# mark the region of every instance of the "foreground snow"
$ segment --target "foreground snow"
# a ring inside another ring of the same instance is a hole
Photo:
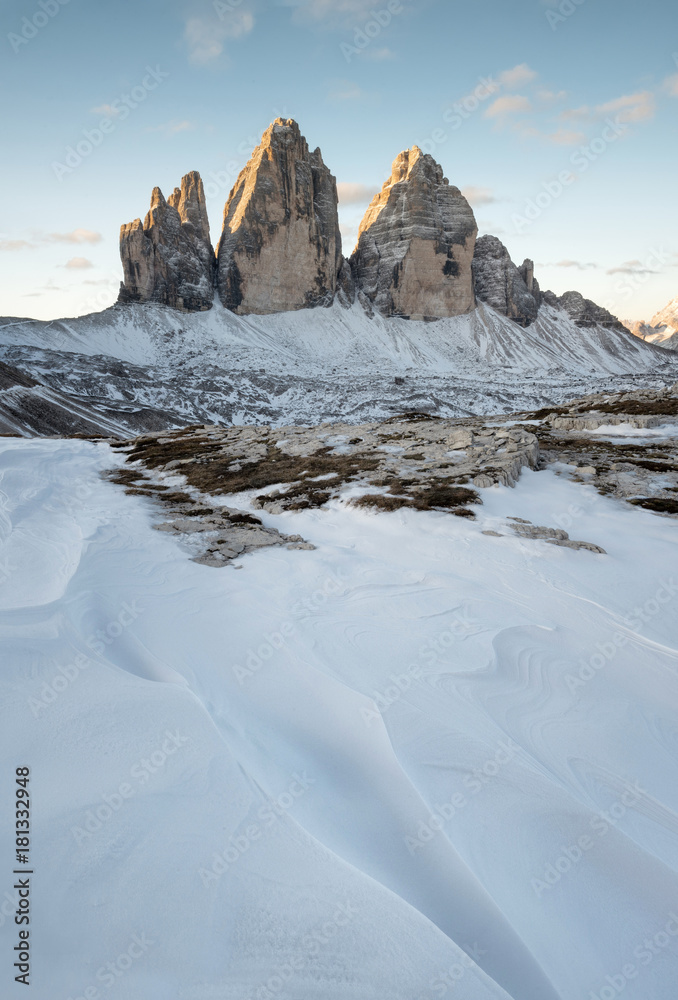
[[[377,515],[338,505],[267,520],[316,544],[314,553],[271,549],[243,559],[241,569],[215,570],[193,564],[172,539],[153,530],[149,503],[99,479],[99,471],[120,461],[107,447],[77,441],[2,441],[0,456],[3,801],[8,802],[15,766],[33,768],[33,997],[40,1000],[87,996],[127,1000],[234,1000],[463,997],[467,1000],[587,1000],[621,991],[628,1000],[673,1000],[678,969],[677,621],[675,521],[616,503],[551,472],[524,473],[516,490],[485,489],[478,521],[410,511]],[[608,556],[571,551],[510,536],[506,516],[567,528],[572,537],[601,544]],[[10,863],[1,921],[7,997],[25,995],[8,973],[15,934]],[[9,831],[2,829],[2,857],[14,857]]]

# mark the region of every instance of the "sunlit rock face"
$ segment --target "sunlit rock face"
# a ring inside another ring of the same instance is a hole
[[[211,308],[214,296],[215,255],[210,239],[203,186],[199,173],[192,172],[183,177],[180,188],[176,188],[167,201],[159,187],[153,189],[150,209],[143,223],[138,219],[121,227],[120,238],[120,251],[124,275],[119,297],[119,302],[156,302],[186,311],[201,311]]]
[[[338,217],[336,180],[324,163],[319,149],[311,152],[295,120],[278,118],[266,131],[248,163],[239,176],[225,206],[223,229],[218,249],[218,289],[222,304],[236,313],[265,314],[330,304],[336,292],[343,261]]]
[[[458,188],[450,185],[441,168],[431,156],[414,147],[401,153],[393,163],[392,174],[370,205],[360,227],[357,246],[350,261],[358,289],[384,315],[417,319],[456,316],[474,310],[475,302],[471,267],[477,233],[475,218],[471,207]]]

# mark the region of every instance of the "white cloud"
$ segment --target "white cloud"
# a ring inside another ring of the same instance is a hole
[[[499,82],[508,89],[513,89],[521,87],[535,79],[538,74],[525,63],[523,63],[503,72],[499,76]]]
[[[591,117],[591,109],[587,106],[581,106],[578,108],[564,110],[560,115],[560,119],[567,121],[574,121],[590,119]]]
[[[366,95],[357,84],[351,81],[345,80],[339,80],[334,83],[328,94],[328,100],[338,102],[360,100]]]
[[[672,96],[678,97],[678,73],[666,78],[663,85],[664,89]]]
[[[487,118],[497,118],[501,119],[514,114],[521,114],[530,112],[532,109],[531,101],[526,97],[518,95],[505,95],[496,99],[487,109],[483,115]]]
[[[192,130],[196,127],[194,123],[188,120],[179,121],[173,120],[165,123],[146,129],[147,132],[159,132],[169,137],[179,133]]]
[[[245,10],[234,10],[218,20],[196,17],[189,18],[185,24],[184,39],[188,47],[190,61],[196,65],[204,66],[219,58],[222,54],[226,40],[244,37],[253,30],[255,22],[252,12]]]
[[[658,271],[650,269],[639,260],[631,260],[611,269],[606,272],[607,275],[623,274],[632,275],[647,275],[660,273]]]
[[[557,92],[546,89],[537,91],[537,97],[540,102],[547,104],[552,104],[565,99],[567,96],[567,91],[563,90]]]
[[[337,188],[339,203],[342,207],[344,206],[369,203],[372,199],[379,191],[381,187],[375,186],[370,186],[358,183],[342,182],[337,184]]]
[[[653,94],[647,90],[633,94],[623,96],[596,107],[597,116],[603,117],[615,114],[621,123],[630,123],[648,120],[654,117],[655,109],[655,99]]]
[[[586,263],[574,260],[565,259],[551,265],[540,265],[545,267],[550,266],[562,268],[570,268],[580,270],[596,269],[599,266],[595,263],[591,262]]]
[[[93,268],[92,262],[86,258],[82,257],[73,257],[64,265],[66,269],[81,270]]]
[[[91,108],[91,113],[111,118],[117,117],[120,113],[121,108],[117,108],[110,104],[105,103],[105,104]]]
[[[41,242],[52,242],[73,243],[77,244],[82,243],[87,243],[92,244],[101,242],[103,238],[100,233],[81,228],[79,228],[67,233],[52,233],[42,238]]]
[[[481,206],[493,203],[497,201],[491,189],[485,187],[467,186],[460,190],[469,203],[474,206]]]
[[[36,245],[24,240],[2,239],[0,242],[0,251],[14,252],[29,248],[32,248]]]
[[[586,141],[586,134],[582,132],[573,131],[561,128],[555,132],[548,136],[549,140],[552,144],[570,146],[578,145]]]

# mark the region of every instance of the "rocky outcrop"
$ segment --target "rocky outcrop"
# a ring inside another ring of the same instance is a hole
[[[215,257],[210,238],[202,180],[197,172],[192,172],[183,177],[181,184],[166,201],[159,187],[153,190],[150,209],[143,223],[138,219],[120,228],[120,251],[124,274],[119,297],[119,302],[156,302],[186,311],[201,311],[211,308],[213,302]]]
[[[565,311],[575,323],[578,326],[583,328],[597,326],[617,330],[625,333],[629,332],[622,322],[607,310],[575,291],[568,291],[559,297],[550,291],[543,293],[543,301],[548,305]]]
[[[222,304],[238,313],[264,314],[330,304],[337,290],[338,277],[342,266],[341,238],[338,221],[336,180],[324,163],[319,149],[311,152],[295,120],[278,118],[267,130],[249,162],[240,174],[225,206],[223,230],[218,249],[218,289]]]
[[[477,298],[523,326],[528,326],[537,318],[541,297],[539,286],[534,277],[534,263],[526,259],[520,268],[513,263],[507,249],[499,239],[488,234],[477,240],[473,260],[473,272],[475,291]]]
[[[383,315],[417,319],[449,317],[471,312],[475,306],[471,266],[477,233],[477,227],[472,209],[458,188],[450,185],[441,168],[432,157],[416,147],[401,153],[393,163],[391,176],[371,203],[360,226],[357,246],[351,258],[351,265],[358,288]]]

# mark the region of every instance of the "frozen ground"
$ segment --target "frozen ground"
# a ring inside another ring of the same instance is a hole
[[[217,304],[209,313],[187,314],[153,305],[119,307],[79,319],[44,322],[0,318],[0,360],[31,374],[41,384],[35,388],[17,386],[0,393],[0,430],[31,434],[64,434],[83,428],[83,406],[102,433],[128,436],[132,432],[191,423],[250,424],[319,423],[326,420],[362,422],[414,410],[445,416],[498,413],[537,408],[594,392],[664,386],[678,380],[678,356],[626,333],[595,327],[579,329],[565,313],[543,306],[537,322],[526,330],[482,304],[470,315],[429,322],[369,317],[358,303],[349,309],[337,303],[330,309],[319,308],[269,316],[236,316]]]
[[[129,496],[98,474],[122,460],[106,446],[81,441],[5,440],[0,443],[0,632],[2,640],[2,797],[8,804],[16,766],[32,767],[33,997],[37,1000],[319,1000],[435,1000],[555,1000],[674,1000],[678,971],[678,635],[675,520],[630,507],[549,471],[524,473],[516,489],[485,489],[477,522],[416,510],[376,515],[335,502],[328,508],[263,518],[316,544],[312,553],[272,549],[241,559],[241,569],[216,570],[194,564],[176,541],[150,527],[157,516],[145,498]],[[15,941],[11,834],[4,826],[0,838],[5,867],[1,922],[3,998],[28,995],[9,975]],[[508,515],[556,527],[604,547],[608,555],[572,551],[510,535]]]

